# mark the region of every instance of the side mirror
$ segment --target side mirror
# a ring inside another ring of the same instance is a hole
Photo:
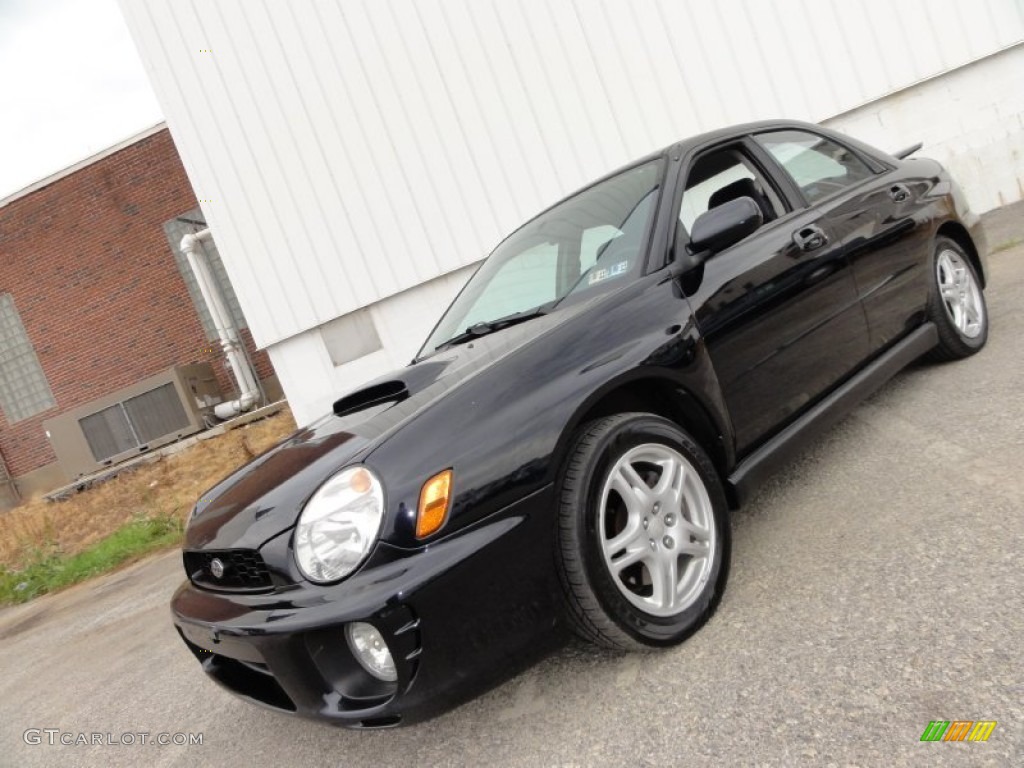
[[[758,229],[763,222],[763,215],[758,205],[751,197],[744,196],[726,202],[699,215],[692,226],[690,249],[693,253],[707,252],[708,255],[719,252],[741,240]]]

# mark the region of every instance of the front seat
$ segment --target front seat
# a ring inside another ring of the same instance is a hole
[[[776,218],[774,208],[758,182],[751,178],[742,178],[727,185],[716,191],[710,196],[708,206],[709,210],[728,202],[745,196],[752,198],[761,210],[764,224]]]

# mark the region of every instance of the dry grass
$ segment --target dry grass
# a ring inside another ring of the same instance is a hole
[[[273,445],[296,428],[289,411],[200,442],[178,453],[127,471],[110,480],[59,502],[49,502],[41,498],[34,498],[6,513],[0,513],[0,570],[16,570],[28,564],[43,548],[61,555],[74,555],[97,543],[129,522],[157,518],[174,518],[184,521],[199,495],[236,468]]]

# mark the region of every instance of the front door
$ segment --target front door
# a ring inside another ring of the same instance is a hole
[[[714,148],[698,156],[686,174],[680,212],[680,225],[687,231],[699,213],[740,196],[754,197],[766,220],[755,233],[704,262],[698,285],[690,287],[690,299],[732,418],[737,454],[742,455],[793,418],[852,371],[868,354],[868,328],[848,261],[830,225],[815,209],[802,206],[791,186],[769,176],[765,158],[747,143]]]

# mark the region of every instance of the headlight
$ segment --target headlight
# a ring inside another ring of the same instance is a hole
[[[312,582],[325,583],[336,581],[350,574],[364,559],[377,539],[383,516],[384,505],[382,485],[369,469],[357,466],[345,469],[333,476],[317,490],[300,514],[295,535],[296,561],[303,575]]]

